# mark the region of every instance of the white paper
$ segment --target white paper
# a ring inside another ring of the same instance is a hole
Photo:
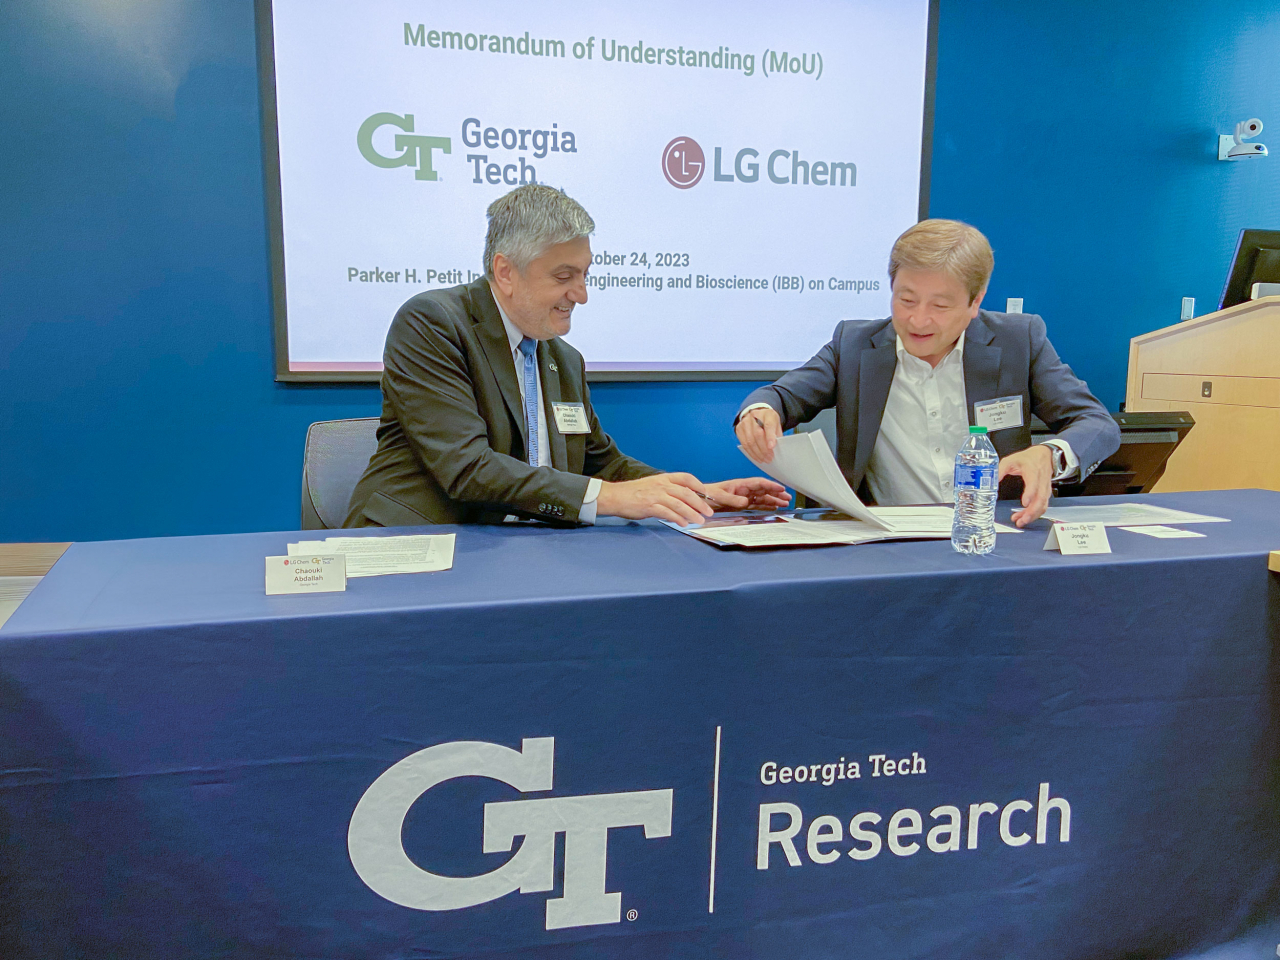
[[[318,551],[265,558],[265,591],[267,595],[295,594],[346,591],[345,558],[331,551]]]
[[[1205,534],[1193,531],[1184,530],[1162,525],[1147,525],[1143,526],[1123,526],[1119,529],[1158,538],[1191,538],[1204,537]]]
[[[1053,521],[1072,523],[1094,522],[1110,526],[1132,526],[1156,524],[1178,524],[1208,522],[1228,522],[1227,518],[1216,517],[1191,513],[1142,503],[1129,503],[1093,506],[1050,506],[1043,516]]]
[[[347,577],[359,577],[406,573],[436,572],[451,569],[453,562],[456,534],[376,537],[331,537],[321,541],[304,541],[287,545],[291,556],[321,551],[346,556]]]
[[[792,546],[846,544],[851,542],[835,531],[829,533],[810,529],[815,525],[797,521],[763,524],[750,524],[709,527],[700,527],[697,532],[705,537],[726,543],[752,547],[769,546]]]
[[[772,461],[766,464],[752,459],[743,446],[738,447],[757,467],[775,479],[815,500],[881,529],[890,529],[890,524],[875,516],[858,498],[840,471],[823,434],[819,431],[782,436],[777,440]]]
[[[1063,555],[1108,554],[1112,552],[1106,532],[1105,525],[1100,523],[1053,523],[1043,548],[1043,550],[1060,550]]]

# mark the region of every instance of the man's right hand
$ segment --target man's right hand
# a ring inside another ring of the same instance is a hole
[[[751,459],[760,463],[768,463],[772,461],[774,448],[783,432],[779,415],[772,407],[760,407],[743,413],[736,424],[735,433]]]
[[[597,514],[632,519],[655,518],[674,522],[682,526],[701,523],[713,514],[713,508],[699,494],[703,492],[703,484],[688,473],[666,473],[625,482],[603,482],[597,498]]]

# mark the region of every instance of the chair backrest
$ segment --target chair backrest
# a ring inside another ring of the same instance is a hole
[[[823,433],[833,453],[837,450],[835,408],[824,408],[810,422],[798,424],[795,428],[797,432],[810,432],[819,431]]]
[[[837,448],[837,438],[835,408],[824,408],[811,420],[805,423],[798,424],[795,428],[796,432],[809,432],[820,431],[825,437],[830,448],[834,454]],[[796,507],[800,508],[820,506],[816,501],[812,501],[803,494],[796,492]]]
[[[302,530],[341,528],[346,515],[352,493],[376,448],[376,431],[380,421],[377,417],[315,422],[309,427],[306,439],[302,480]]]

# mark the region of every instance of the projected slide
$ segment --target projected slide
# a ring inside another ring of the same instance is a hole
[[[756,372],[786,369],[815,353],[841,318],[888,315],[887,254],[894,238],[919,217],[929,0],[859,0],[614,4],[568,2],[271,0],[281,217],[277,232],[277,322],[286,324],[278,366],[282,374],[315,378],[379,372],[386,330],[398,306],[417,292],[480,278],[487,204],[523,182],[553,185],[581,202],[596,221],[588,303],[575,310],[568,340],[586,356],[590,370],[631,374]]]

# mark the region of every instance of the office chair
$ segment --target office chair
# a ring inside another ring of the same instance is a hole
[[[351,495],[376,448],[376,433],[379,417],[315,422],[309,426],[305,445],[301,503],[301,530],[340,529],[346,516]]]

